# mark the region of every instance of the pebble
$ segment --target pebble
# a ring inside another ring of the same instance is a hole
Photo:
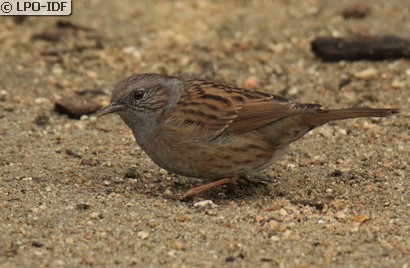
[[[40,115],[36,117],[35,121],[38,126],[47,126],[49,123],[49,117],[44,115]]]
[[[166,254],[170,257],[172,257],[176,255],[176,251],[177,250],[173,249],[171,250]]]
[[[366,130],[368,130],[376,128],[378,126],[377,124],[369,123],[365,122],[363,125],[363,129]]]
[[[132,56],[139,61],[143,60],[142,59],[142,53],[136,48],[138,47],[133,46],[129,46],[122,49],[123,53],[127,54]]]
[[[35,98],[34,101],[35,104],[47,104],[52,102],[47,98],[41,97],[37,97],[39,98]],[[1,92],[0,94],[1,96]]]
[[[347,130],[343,128],[339,128],[337,131],[338,133],[343,135],[347,135]]]
[[[255,222],[258,223],[259,223],[265,219],[261,216],[256,216],[255,218]]]
[[[354,77],[360,79],[364,80],[368,80],[373,78],[378,75],[379,72],[375,69],[373,68],[369,68],[362,71],[360,71],[354,74]]]
[[[288,94],[292,96],[294,96],[298,94],[299,92],[299,88],[295,87],[293,87],[289,89]]]
[[[5,90],[0,90],[0,101],[5,101],[8,94],[9,93]]]
[[[280,54],[287,48],[288,44],[284,43],[276,43],[274,44],[269,44],[268,46],[270,50],[276,54]]]
[[[100,164],[101,163],[98,159],[94,158],[89,158],[87,159],[82,159],[80,163],[81,165],[96,166]]]
[[[52,74],[53,74],[57,76],[59,76],[63,74],[64,70],[60,67],[55,67],[51,69]]]
[[[67,115],[70,118],[76,119],[80,119],[82,115],[85,115],[93,113],[97,111],[101,108],[101,105],[87,98],[80,96],[75,96],[67,98],[63,98],[59,100],[55,103],[55,108],[59,113]]]
[[[256,76],[252,75],[248,77],[247,77],[242,85],[243,88],[250,90],[256,89],[258,86],[258,80]]]
[[[175,242],[174,242],[172,246],[174,249],[179,251],[184,249],[184,246],[181,242],[177,241]]]
[[[283,217],[285,217],[289,215],[289,213],[283,208],[279,210],[279,214]]]
[[[354,222],[361,223],[363,223],[369,220],[370,220],[370,216],[366,214],[360,214],[362,215],[358,215],[354,220]]]
[[[142,239],[146,239],[150,236],[149,232],[145,231],[141,231],[137,233],[137,236]]]
[[[173,195],[170,189],[166,189],[163,193],[163,194],[165,197],[169,197],[173,196]]]
[[[370,11],[370,7],[368,5],[360,4],[353,4],[353,5],[345,7],[341,12],[342,17],[345,19],[361,19],[367,16]]]
[[[319,133],[324,137],[329,139],[330,138],[332,137],[334,133],[334,129],[330,126],[329,125],[326,125],[322,126],[322,127],[318,129]]]
[[[194,205],[194,207],[198,208],[199,207],[209,207],[214,208],[218,206],[211,200],[204,200],[202,201],[196,202]]]
[[[90,218],[95,219],[101,218],[101,213],[99,212],[93,212],[90,214]]]
[[[117,183],[123,183],[124,181],[124,179],[120,177],[115,177],[111,179],[112,182]]]
[[[274,235],[270,237],[270,240],[276,242],[280,240],[280,238],[276,235]]]
[[[336,218],[340,220],[346,220],[348,216],[347,214],[341,211],[338,211],[335,215]]]
[[[397,80],[394,80],[391,85],[393,88],[397,89],[404,88],[406,84],[405,83],[405,82]]]
[[[88,77],[94,80],[96,80],[98,77],[98,73],[94,71],[88,71],[87,74]]]
[[[281,231],[282,227],[280,226],[279,222],[278,222],[275,220],[270,220],[268,223],[269,228],[276,231]]]

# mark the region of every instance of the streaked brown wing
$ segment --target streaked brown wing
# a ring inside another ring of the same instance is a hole
[[[184,93],[177,105],[173,108],[173,112],[167,114],[175,116],[171,120],[187,125],[192,125],[202,129],[212,136],[217,136],[226,130],[226,129],[233,121],[237,117],[237,112],[241,107],[243,102],[243,98],[235,98],[235,95],[227,91],[229,85],[201,80],[192,79],[186,81]]]
[[[302,104],[288,101],[287,103],[277,100],[275,96],[271,96],[271,98],[259,99],[253,100],[249,99],[244,103],[238,112],[237,116],[227,129],[227,131],[236,134],[254,130],[264,126],[282,118],[292,115],[300,113],[306,110],[315,110],[320,108],[321,106],[317,104]]]
[[[176,119],[184,124],[197,126],[202,128],[212,135],[217,136],[223,133],[231,133],[236,134],[254,130],[264,126],[281,118],[294,114],[299,113],[303,110],[310,109],[318,109],[321,105],[313,104],[300,104],[292,102],[285,98],[260,92],[245,90],[229,84],[194,79],[186,80],[185,93],[179,102],[174,108],[174,112],[170,114],[178,115]]]

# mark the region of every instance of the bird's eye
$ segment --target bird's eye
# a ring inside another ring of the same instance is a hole
[[[133,98],[136,100],[141,100],[144,96],[144,92],[143,90],[140,90],[133,92]]]

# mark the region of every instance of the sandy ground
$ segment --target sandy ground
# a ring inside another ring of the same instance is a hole
[[[410,261],[410,120],[410,64],[409,60],[322,63],[310,51],[310,41],[321,35],[346,36],[354,34],[395,34],[410,39],[410,7],[406,1],[371,1],[369,16],[360,20],[344,20],[338,12],[354,1],[101,1],[74,1],[73,15],[69,17],[29,17],[21,23],[7,16],[0,19],[0,206],[0,267],[74,267],[78,266],[203,267],[410,267]],[[54,101],[82,92],[98,103],[107,104],[112,87],[118,80],[139,72],[153,72],[218,79],[243,85],[247,78],[256,79],[259,90],[284,95],[295,100],[321,103],[326,107],[372,106],[403,108],[401,115],[381,120],[359,119],[334,123],[321,127],[294,144],[281,160],[256,178],[264,183],[256,185],[241,181],[206,193],[188,202],[175,201],[172,196],[204,182],[199,180],[169,174],[152,163],[136,144],[130,132],[116,115],[104,117],[86,116],[79,120],[70,119],[54,111]],[[56,21],[62,19],[91,29],[56,29]],[[350,81],[340,89],[339,82]]]

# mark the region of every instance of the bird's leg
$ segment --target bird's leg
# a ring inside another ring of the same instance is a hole
[[[231,178],[224,178],[210,183],[193,188],[185,192],[180,199],[183,200],[191,197],[203,192],[222,185],[232,183],[235,181]]]

